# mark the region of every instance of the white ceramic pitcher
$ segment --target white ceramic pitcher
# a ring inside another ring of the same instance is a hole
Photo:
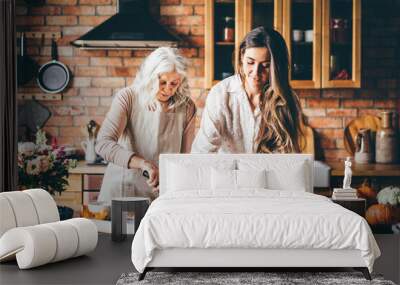
[[[85,159],[87,163],[94,163],[96,160],[95,144],[95,139],[88,139],[86,140],[81,142],[81,145],[85,152]]]

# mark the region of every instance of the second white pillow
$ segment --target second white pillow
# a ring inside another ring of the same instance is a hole
[[[235,190],[236,188],[236,173],[235,175],[236,170],[224,169],[217,169],[213,167],[212,169],[211,167],[211,186],[212,190],[224,189],[225,190]]]
[[[267,172],[264,168],[263,170],[236,170],[236,175],[237,187],[238,189],[243,188],[267,188]]]
[[[261,170],[240,170],[218,169],[212,168],[211,173],[211,184],[213,190],[223,189],[226,190],[239,190],[242,188],[267,188],[267,173],[265,169]]]

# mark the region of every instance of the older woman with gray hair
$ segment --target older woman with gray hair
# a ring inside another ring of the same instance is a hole
[[[186,153],[190,152],[195,130],[195,120],[196,108],[189,96],[189,88],[186,73],[187,64],[185,59],[178,53],[177,49],[162,47],[152,52],[144,61],[132,85],[119,91],[115,97],[98,134],[96,146],[96,152],[109,162],[104,177],[98,201],[110,204],[113,197],[144,196],[154,199],[157,194],[158,176],[158,158],[160,153]],[[143,176],[143,172],[147,174],[148,178]]]

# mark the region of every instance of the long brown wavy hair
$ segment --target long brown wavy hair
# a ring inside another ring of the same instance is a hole
[[[264,47],[268,49],[271,56],[270,75],[270,79],[263,89],[263,95],[260,104],[260,108],[262,112],[262,120],[260,130],[257,139],[258,145],[257,152],[262,153],[299,153],[302,149],[301,141],[304,141],[304,135],[302,129],[303,117],[298,96],[293,91],[289,83],[289,63],[287,46],[282,36],[275,30],[258,27],[249,32],[240,44],[239,57],[239,68],[238,72],[244,85],[245,79],[243,72],[243,57],[246,49],[256,47]]]

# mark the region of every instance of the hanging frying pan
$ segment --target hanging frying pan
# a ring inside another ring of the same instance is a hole
[[[37,73],[38,67],[37,63],[31,58],[27,55],[25,53],[25,37],[24,33],[21,34],[20,43],[20,55],[18,56],[17,65],[17,80],[18,86],[21,86],[29,82],[31,79],[35,77]]]
[[[70,73],[67,67],[62,63],[58,61],[57,47],[56,43],[54,39],[52,39],[51,49],[52,61],[48,62],[42,66],[40,68],[38,73],[37,82],[39,86],[44,92],[49,93],[59,93],[63,91],[67,86],[70,80]]]

